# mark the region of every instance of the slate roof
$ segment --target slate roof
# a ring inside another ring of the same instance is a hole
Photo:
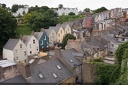
[[[74,22],[68,22],[68,25],[72,28]]]
[[[61,51],[61,54],[63,58],[65,61],[66,62],[73,68],[74,68],[76,64],[78,66],[82,64],[82,62],[77,59],[76,56],[73,55],[73,53],[78,52],[74,49],[66,49],[68,50]],[[70,62],[71,59],[73,62]]]
[[[26,46],[32,37],[32,35],[23,35],[22,40],[22,41],[26,44]]]
[[[19,41],[19,39],[9,39],[3,48],[5,49],[12,50],[13,50]]]
[[[34,36],[35,36],[37,40],[41,40],[40,39],[44,32],[34,32]]]
[[[45,32],[47,36],[49,36],[53,29],[45,29]]]
[[[3,81],[2,83],[24,83],[24,85],[27,85],[27,83],[26,80],[23,77],[22,75],[19,75],[13,78]],[[25,84],[26,83],[26,84]]]
[[[67,23],[63,23],[65,24],[61,24],[62,28],[65,29],[67,25]]]
[[[54,83],[58,84],[67,79],[73,76],[73,74],[61,61],[57,58],[50,60],[41,64],[35,65],[30,66],[31,76],[32,77],[27,80],[33,83]],[[43,76],[42,80],[41,77],[40,79],[38,75],[40,72]],[[54,78],[53,73],[55,73],[57,77],[58,78]],[[57,66],[58,64],[61,68],[62,69],[58,69]]]
[[[57,27],[49,27],[49,29],[53,29],[57,34],[58,30],[59,32],[60,26],[55,26]]]

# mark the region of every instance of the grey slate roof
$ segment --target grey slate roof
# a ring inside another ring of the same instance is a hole
[[[82,62],[77,59],[75,55],[74,57],[73,53],[77,52],[76,53],[78,52],[74,49],[66,49],[68,50],[61,51],[61,54],[63,58],[65,61],[66,62],[73,68],[74,68],[76,64],[78,66],[82,64]],[[70,62],[71,59],[73,62]]]
[[[32,35],[23,35],[22,40],[22,41],[26,44],[26,46],[32,37]]]
[[[60,83],[65,80],[73,76],[73,74],[61,61],[57,58],[50,60],[41,64],[30,66],[31,76],[32,77],[27,80],[31,82],[34,83],[56,83],[56,84]],[[43,77],[41,80],[38,75],[40,72],[43,76]],[[55,73],[57,76],[57,78],[54,78],[52,74]],[[57,67],[58,64],[61,68],[60,71]]]
[[[37,40],[41,40],[40,39],[44,32],[34,32],[34,36],[35,36]]]
[[[23,77],[22,75],[19,75],[13,78],[3,81],[2,83],[24,83],[24,85],[27,85],[27,83],[26,80]],[[26,83],[26,84],[25,84]]]
[[[53,29],[45,29],[45,32],[48,37]]]
[[[57,26],[53,27],[49,27],[49,29],[53,29],[57,34],[58,30],[59,32],[60,26]]]
[[[13,50],[19,41],[19,39],[9,39],[3,48],[6,49]]]

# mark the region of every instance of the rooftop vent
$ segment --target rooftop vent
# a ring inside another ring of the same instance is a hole
[[[54,78],[57,78],[57,75],[54,73],[52,74]]]
[[[43,77],[44,77],[40,72],[38,75],[41,80]]]
[[[68,60],[72,63],[73,63],[73,60]]]
[[[58,65],[57,66],[57,67],[60,71],[61,67]]]

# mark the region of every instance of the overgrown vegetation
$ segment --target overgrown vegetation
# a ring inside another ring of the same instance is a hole
[[[118,66],[116,65],[112,65],[100,62],[97,62],[93,63],[95,66],[95,72],[94,76],[95,74],[94,83],[97,85],[107,85],[117,82],[115,81],[119,78],[120,74],[120,71]]]
[[[63,46],[60,48],[65,49],[65,47],[67,43],[68,39],[74,39],[75,41],[76,37],[74,35],[70,34],[66,34],[63,39],[62,42],[61,46]]]
[[[21,24],[19,25],[18,25],[16,30],[17,36],[15,37],[19,38],[21,34],[24,35],[30,35],[31,33],[31,29],[29,25],[25,24]]]

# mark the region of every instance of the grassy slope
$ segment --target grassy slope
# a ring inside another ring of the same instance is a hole
[[[19,38],[21,34],[26,35],[30,35],[31,34],[31,30],[30,26],[29,26],[25,24],[22,24],[18,25],[18,26],[16,30],[17,36],[15,37]]]

